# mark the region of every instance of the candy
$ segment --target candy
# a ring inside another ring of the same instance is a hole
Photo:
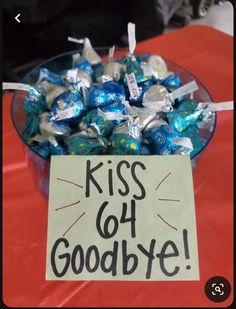
[[[78,90],[74,89],[66,92],[57,97],[53,104],[51,111],[51,120],[59,121],[63,120],[66,121],[70,121],[76,119],[80,117],[85,113],[86,109],[83,103],[81,94]]]
[[[143,138],[146,139],[148,137],[150,130],[156,127],[160,127],[161,125],[165,125],[169,124],[163,119],[159,117],[161,116],[156,115],[154,119],[147,124],[144,128],[142,132]]]
[[[24,109],[25,113],[29,114],[33,114],[37,115],[41,113],[46,110],[47,110],[47,106],[46,102],[44,98],[35,88],[31,88],[28,93],[24,100]]]
[[[197,154],[204,146],[207,142],[207,139],[203,137],[201,133],[201,129],[195,124],[191,125],[189,125],[184,131],[180,133],[180,136],[184,137],[188,137],[190,138],[193,145],[193,149],[190,155],[191,157],[191,158]]]
[[[85,130],[91,138],[92,137],[101,136],[105,136],[105,137],[109,136],[114,127],[121,122],[121,121],[118,116],[119,115],[124,115],[128,113],[129,111],[125,105],[119,102],[116,102],[111,104],[100,109],[100,115],[99,113],[97,109],[95,109],[87,113],[86,115],[79,124],[80,131],[81,130]],[[110,120],[105,116],[109,114],[112,113],[116,116],[115,119]],[[101,115],[102,111],[103,115]]]
[[[121,64],[117,62],[109,62],[111,63],[107,63],[104,67],[103,72],[104,75],[111,77],[111,79],[115,81],[119,81],[122,75],[123,72],[124,74],[124,66]]]
[[[167,90],[164,86],[158,85],[153,85],[144,93],[143,98],[143,102],[145,103],[159,101],[163,101],[168,100],[169,96],[169,94]]]
[[[140,145],[139,141],[130,135],[124,133],[120,133],[118,134],[113,134],[110,138],[111,147],[110,154],[115,155],[135,155],[139,154],[140,150]]]
[[[40,71],[39,78],[37,83],[36,86],[41,85],[39,84],[45,81],[52,84],[59,86],[63,86],[63,81],[60,75],[52,72],[45,68],[41,68]]]
[[[39,125],[41,134],[45,136],[66,136],[70,135],[71,130],[68,124],[61,121],[62,122],[57,122],[50,120],[50,113],[44,113],[40,115],[40,123]]]
[[[105,64],[103,63],[99,63],[101,64],[95,65],[97,66],[93,68],[93,74],[94,82],[98,81],[99,77],[100,77],[104,74],[104,70]]]
[[[99,86],[94,86],[90,89],[89,94],[89,103],[88,103],[91,108],[98,107],[102,107],[114,102],[118,101],[122,101],[125,100],[125,96],[121,93],[117,92],[118,93],[110,91],[103,87]]]
[[[190,138],[186,137],[174,137],[172,141],[172,150],[173,154],[190,155],[193,149],[193,145]]]
[[[84,41],[84,46],[82,54],[82,57],[88,60],[88,61],[91,65],[95,65],[101,62],[102,62],[102,60],[95,50],[93,48],[89,39],[87,38],[85,38]]]
[[[143,155],[153,155],[154,153],[154,151],[151,145],[146,143],[141,143],[140,146],[140,154]]]
[[[24,127],[22,134],[22,138],[26,141],[33,135],[34,135],[39,132],[39,119],[36,115],[32,113],[27,118],[25,122]]]
[[[141,131],[139,127],[139,121],[138,117],[133,117],[135,118],[131,118],[123,123],[116,126],[113,131],[112,134],[124,134],[129,135],[136,139],[136,140],[140,140],[141,138]]]
[[[64,84],[65,82],[67,85],[71,85],[78,88],[78,89],[83,86],[87,87],[87,88],[91,87],[92,83],[92,79],[90,75],[85,71],[83,71],[76,69],[71,69],[73,70],[68,70],[65,75],[63,75]]]
[[[49,146],[49,150],[51,155],[66,155],[67,153],[65,148],[59,143],[55,137],[51,136],[48,138]]]
[[[168,119],[169,123],[175,127],[179,132],[181,132],[186,129],[188,125],[195,123],[196,121],[202,113],[203,110],[200,110],[196,109],[198,104],[196,102],[189,99],[182,102],[178,108],[178,109],[171,112],[167,114]]]
[[[161,126],[151,129],[148,138],[150,143],[153,147],[155,151],[156,154],[161,155],[167,155],[172,153],[172,144],[173,138],[178,136],[178,132],[173,126],[167,125],[161,125]]]
[[[167,66],[164,60],[160,56],[154,55],[152,55],[148,58],[147,63],[147,67],[150,72],[156,79],[161,80],[165,79],[168,74],[168,71]]]
[[[120,84],[116,82],[110,81],[109,81],[105,83],[104,82],[103,87],[104,89],[110,92],[116,93],[121,95],[123,99],[124,97],[125,99],[125,92],[124,87]]]
[[[133,116],[137,116],[138,122],[138,126],[140,130],[144,129],[148,124],[150,122],[155,118],[156,114],[156,112],[155,111],[144,108],[140,108],[132,106],[130,109]]]
[[[60,144],[55,137],[51,136],[49,137],[45,137],[38,134],[33,138],[30,141],[31,148],[36,152],[40,154],[43,158],[48,159],[49,159],[51,155],[66,155],[67,153],[65,147]]]
[[[44,158],[49,159],[51,155],[71,154],[80,155],[101,155],[105,154],[122,155],[157,155],[174,154],[194,156],[206,142],[200,133],[212,112],[198,106],[197,102],[186,98],[199,88],[194,81],[183,86],[180,77],[173,72],[169,72],[165,62],[160,56],[147,54],[135,57],[133,53],[135,46],[130,39],[130,53],[114,62],[114,48],[110,51],[109,63],[103,63],[87,38],[83,40],[75,40],[84,43],[82,55],[78,54],[73,55],[73,66],[56,75],[45,68],[41,69],[39,79],[34,88],[27,88],[28,93],[24,101],[24,110],[26,114],[26,120],[22,136],[32,149]]]
[[[142,101],[143,97],[143,96],[146,90],[148,90],[153,84],[153,82],[150,78],[149,80],[142,82],[138,84],[139,96],[135,98],[133,98],[131,97],[129,92],[128,91],[126,97],[128,101],[129,99],[130,105],[134,105],[138,107],[143,107]]]
[[[182,82],[179,76],[175,74],[172,74],[167,77],[167,78],[162,81],[161,85],[162,85],[168,89],[169,91],[169,87],[175,87],[175,89],[181,86],[182,86]]]
[[[76,133],[72,135],[70,135],[67,139],[68,151],[70,155],[99,155],[106,154],[108,149],[107,140],[104,138],[98,137],[100,138],[91,138],[88,136],[82,133]]]
[[[126,68],[126,74],[129,74],[134,73],[137,83],[145,81],[150,78],[144,76],[143,71],[136,59],[134,55],[129,54],[127,57]],[[126,78],[125,76],[124,82],[127,83]]]
[[[116,124],[116,121],[111,120],[107,120],[103,117],[98,115],[97,109],[96,111],[95,109],[93,110],[88,112],[84,118],[83,119],[83,125],[80,124],[80,128],[82,128],[87,131],[87,132],[90,137],[103,136],[107,136],[109,135]]]
[[[80,58],[74,63],[73,68],[77,68],[78,70],[83,71],[90,75],[91,77],[93,73],[92,65],[91,67],[91,65],[87,59]]]
[[[57,97],[63,93],[67,91],[67,88],[60,86],[55,86],[55,87],[48,91],[46,96],[45,98],[47,106],[50,109],[52,106],[52,104]]]
[[[134,155],[139,154],[140,148],[141,132],[138,126],[138,118],[136,117],[137,118],[132,118],[121,124],[115,127],[110,138],[111,148],[111,154],[123,155],[127,154],[128,155]]]

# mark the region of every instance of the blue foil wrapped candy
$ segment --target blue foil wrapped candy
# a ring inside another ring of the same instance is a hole
[[[123,133],[119,133],[121,134],[112,134],[110,138],[111,148],[111,149],[110,153],[113,155],[138,155],[140,152],[140,142],[136,139],[130,135]]]
[[[39,79],[38,80],[37,85],[41,85],[39,84],[45,81],[52,84],[59,86],[63,86],[64,84],[61,75],[54,73],[45,68],[41,68],[43,69],[40,69]]]
[[[68,146],[68,151],[70,155],[103,155],[107,153],[108,146],[107,145],[107,141],[106,139],[101,137],[97,138],[91,138],[87,135],[82,133],[76,133],[68,137],[66,142]]]
[[[82,58],[80,58],[74,63],[73,68],[77,68],[78,70],[83,71],[87,73],[91,76],[93,75],[93,70],[91,64],[87,61],[89,60]]]
[[[48,138],[49,148],[50,155],[66,155],[67,153],[67,152],[64,146],[62,146],[56,138],[52,136]]]
[[[115,127],[109,140],[111,145],[110,153],[114,155],[137,155],[141,152],[140,151],[141,130],[138,126],[138,120],[137,118],[133,118]]]
[[[191,158],[197,154],[204,146],[207,142],[207,139],[203,137],[196,123],[195,124],[189,125],[184,131],[180,133],[180,136],[184,137],[188,137],[190,138],[193,145],[193,149],[191,153]]]
[[[130,105],[133,105],[139,107],[143,107],[142,102],[144,94],[153,84],[153,80],[151,79],[148,80],[143,82],[140,82],[138,85],[139,93],[139,97],[135,98],[132,98],[130,95],[128,88],[127,87],[126,94],[126,98],[130,103]]]
[[[99,77],[103,75],[105,64],[102,62],[98,64],[93,70],[93,77],[95,83]]]
[[[154,150],[156,154],[161,155],[167,155],[172,153],[172,144],[173,138],[178,136],[179,134],[177,130],[173,126],[169,125],[161,125],[161,126],[151,129],[149,133],[148,139]]]
[[[87,132],[90,137],[103,136],[107,136],[111,133],[113,129],[116,124],[116,122],[112,120],[107,120],[103,117],[99,115],[98,114],[97,109],[96,109],[89,111],[83,119],[83,127]]]
[[[28,93],[24,100],[24,112],[28,114],[33,114],[37,115],[47,110],[47,104],[44,97],[34,88],[31,88]]]
[[[126,73],[129,74],[134,73],[137,83],[143,82],[149,79],[149,77],[145,76],[144,77],[143,71],[136,59],[134,55],[130,54],[127,56],[126,69]],[[125,76],[124,80],[125,84],[127,83],[126,78]]]
[[[161,82],[161,86],[162,85],[168,89],[169,91],[169,87],[174,87],[178,88],[178,87],[182,86],[182,82],[179,76],[175,74],[172,74],[170,75],[165,79]]]
[[[114,92],[110,91],[103,87],[99,86],[94,86],[90,89],[89,94],[89,99],[88,97],[89,102],[88,103],[89,107],[93,108],[98,107],[102,107],[117,101],[121,101],[125,100],[125,98],[124,94],[118,92]]]
[[[151,155],[155,154],[155,153],[151,145],[149,144],[143,143],[143,141],[140,145],[140,155]]]
[[[124,85],[122,85],[117,82],[112,81],[108,81],[103,84],[103,88],[108,91],[111,92],[120,94],[124,99],[125,96],[125,90],[123,86]]]
[[[171,112],[167,113],[167,117],[170,124],[172,125],[180,132],[184,131],[189,125],[194,124],[202,113],[202,110],[198,110],[197,108],[198,104],[194,101],[189,99],[184,101],[179,105],[178,109],[174,110]]]
[[[108,120],[105,115],[103,116],[98,114],[98,110],[94,108],[94,110],[88,112],[82,120],[80,124],[80,128],[86,131],[90,137],[102,136],[107,137],[110,135],[114,127],[122,121],[118,119],[110,120]],[[101,107],[101,111],[105,113],[110,112],[124,115],[129,113],[127,107],[123,104],[119,102],[116,102],[102,108]]]
[[[82,97],[80,91],[76,89],[74,89],[63,93],[57,97],[53,104],[51,111],[51,120],[58,121],[71,121],[75,119],[77,119],[83,116],[86,110],[86,108],[84,105]]]
[[[31,137],[36,134],[39,133],[39,119],[37,115],[33,114],[29,114],[26,119],[24,126],[24,128],[22,134],[22,138],[26,141]]]
[[[67,153],[65,146],[62,145],[56,138],[52,136],[50,137],[46,137],[39,134],[38,134],[33,138],[32,138],[30,142],[31,146],[32,149],[38,153],[43,157],[46,159],[49,159],[51,155],[66,155]]]

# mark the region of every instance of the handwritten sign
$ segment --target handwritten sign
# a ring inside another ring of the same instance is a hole
[[[194,200],[191,164],[188,156],[54,156],[51,161],[48,225],[47,259],[46,280],[195,280],[199,280],[198,257],[195,216]]]

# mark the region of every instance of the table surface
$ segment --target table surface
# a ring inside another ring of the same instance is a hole
[[[150,306],[159,307],[172,306],[189,307],[193,306],[220,307],[229,305],[233,299],[232,292],[228,299],[220,303],[214,303],[207,298],[204,292],[204,286],[208,279],[214,276],[223,276],[229,280],[233,289],[233,111],[219,112],[217,116],[217,127],[213,138],[201,158],[193,174],[194,184],[200,275],[200,281],[146,282],[108,281],[45,281],[45,273],[47,222],[47,202],[37,189],[28,166],[25,150],[12,125],[10,113],[11,94],[6,94],[3,98],[3,302],[9,306],[52,306],[73,307],[92,306],[96,307],[121,306],[133,307]],[[194,74],[205,86],[209,91],[215,102],[233,100],[233,37],[211,28],[204,26],[189,26],[176,31],[138,43],[136,49],[150,53],[158,54],[176,63]]]

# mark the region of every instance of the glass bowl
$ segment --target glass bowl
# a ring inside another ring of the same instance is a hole
[[[25,97],[27,93],[24,91],[15,91],[12,99],[11,110],[12,120],[15,128],[23,143],[25,144],[28,157],[28,164],[38,187],[45,197],[48,197],[50,160],[45,159],[37,153],[23,140],[21,136],[26,118],[23,107]],[[73,54],[81,52],[81,50],[76,50],[70,52],[64,53],[47,60],[33,69],[23,78],[21,82],[27,84],[34,86],[39,78],[40,69],[44,67],[55,73],[59,73],[64,70],[72,68],[73,58]],[[195,167],[202,153],[207,146],[213,136],[216,125],[216,113],[211,113],[206,123],[202,122],[202,125],[198,128],[200,137],[197,141],[195,141],[192,131],[185,137],[190,137],[194,146],[196,142],[199,143],[196,151],[194,150],[191,154],[192,167]],[[198,83],[199,89],[194,92],[194,99],[198,102],[210,102],[212,99],[208,91],[200,81],[196,77],[186,70],[178,65],[166,59],[164,59],[167,65],[169,71],[173,72],[179,76],[184,84],[194,80]],[[101,56],[104,62],[107,62],[108,56],[108,48],[96,48],[97,53]],[[117,60],[128,53],[128,49],[117,49],[113,57]],[[136,50],[135,55],[144,55],[145,52]]]

